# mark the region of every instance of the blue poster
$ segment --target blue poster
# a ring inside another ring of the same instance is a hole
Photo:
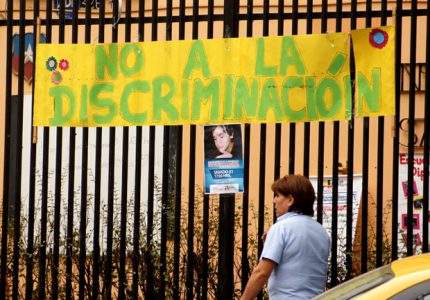
[[[244,184],[243,180],[244,174],[242,140],[242,133],[240,124],[222,124],[218,125],[208,125],[204,127],[204,152],[205,179],[204,177],[205,194],[222,194],[243,192],[244,188]]]
[[[64,0],[64,8],[65,18],[68,19],[72,19],[73,17],[73,1],[71,0]],[[59,0],[54,0],[54,9],[58,12],[60,11],[61,3],[61,1]],[[78,1],[78,11],[80,7],[80,1]]]

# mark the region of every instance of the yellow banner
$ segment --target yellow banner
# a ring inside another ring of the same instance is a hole
[[[349,38],[347,33],[250,38],[99,44],[39,44],[37,48],[34,119],[34,126],[109,126],[168,125],[245,122],[249,123],[298,122],[318,120],[342,120],[351,118],[351,99],[349,57]]]
[[[370,116],[395,115],[395,32],[394,27],[388,26],[384,27],[351,31],[353,44],[356,74],[356,116]]]

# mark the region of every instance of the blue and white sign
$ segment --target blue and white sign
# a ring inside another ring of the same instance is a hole
[[[244,188],[244,183],[243,179],[244,175],[243,160],[242,141],[241,124],[220,124],[218,125],[209,125],[204,128],[205,138],[204,136],[205,179],[204,177],[205,194],[221,194],[243,192]]]
[[[73,15],[73,0],[64,0],[64,2],[65,8],[64,6],[65,14],[65,18],[68,19],[72,19]],[[54,9],[58,11],[56,12],[59,13],[61,7],[62,1],[60,0],[54,0]],[[78,1],[78,9],[79,11],[81,1]]]

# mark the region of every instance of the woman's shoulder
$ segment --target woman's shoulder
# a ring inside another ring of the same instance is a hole
[[[307,215],[299,214],[296,214],[289,216],[284,219],[280,220],[280,222],[276,222],[284,225],[291,224],[296,224],[300,225],[309,224],[321,225],[312,217]]]

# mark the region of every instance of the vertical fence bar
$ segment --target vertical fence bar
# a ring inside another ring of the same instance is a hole
[[[66,296],[69,300],[72,296],[72,265],[73,223],[73,217],[74,189],[69,187],[73,187],[74,183],[75,167],[75,129],[70,127],[69,134],[69,176],[68,187],[69,185],[68,194],[68,224],[67,228],[66,251]],[[73,3],[72,34],[72,43],[77,43],[78,29],[78,15],[77,11],[78,1],[74,0]],[[54,291],[58,294],[58,283],[57,281]],[[57,270],[52,272],[52,276],[59,276],[53,272],[59,273]],[[58,203],[58,207],[60,210],[60,203]],[[54,256],[54,261],[56,258],[54,254]],[[59,238],[59,231],[58,236]]]
[[[115,157],[115,128],[110,126],[109,131],[109,161],[108,184],[108,202],[107,211],[108,209],[107,218],[107,245],[106,249],[105,272],[105,297],[109,299],[111,298],[112,288],[112,254],[113,232],[113,223],[114,195]]]
[[[42,181],[41,213],[41,222],[40,237],[41,245],[39,251],[39,280],[38,285],[42,287],[38,289],[38,295],[39,299],[43,299],[45,296],[45,276],[46,264],[45,266],[46,258],[46,234],[47,212],[48,178],[49,152],[50,131],[49,127],[44,127],[43,150],[43,158]],[[52,32],[52,2],[49,0],[46,4],[46,14],[47,18],[46,22],[47,40],[48,43],[51,42]],[[64,5],[63,8],[59,10],[60,15],[64,15]]]
[[[25,40],[25,24],[26,18],[25,14],[26,6],[26,1],[22,0],[20,1],[19,40],[19,60],[18,71],[19,75],[18,80],[18,94],[16,107],[18,119],[16,120],[10,119],[12,125],[14,123],[18,134],[16,142],[16,160],[14,165],[10,166],[10,171],[14,169],[16,178],[14,178],[15,182],[11,189],[12,194],[9,195],[10,201],[12,201],[14,209],[13,214],[13,239],[13,252],[12,275],[12,298],[18,297],[19,271],[19,261],[20,251],[19,247],[21,219],[21,163],[22,157],[21,153],[22,135],[22,108],[24,84],[24,62]],[[13,101],[9,105],[13,106],[14,97],[10,99]],[[8,210],[9,206],[2,208]],[[13,148],[13,142],[9,145]]]
[[[175,126],[176,134],[176,143],[177,157],[175,175],[176,180],[175,185],[175,210],[174,212],[175,216],[174,220],[175,224],[174,229],[174,261],[173,284],[173,299],[180,299],[179,285],[180,265],[180,252],[181,232],[180,228],[181,222],[181,204],[182,190],[181,186],[182,182],[182,140],[183,126]]]
[[[153,223],[154,201],[154,180],[155,148],[155,127],[150,125],[149,130],[149,154],[148,177],[148,192],[147,215],[147,235],[146,237],[147,245],[145,261],[147,263],[146,286],[146,290],[149,298],[154,297],[154,281],[153,266],[151,254],[153,250],[152,246],[153,230]]]
[[[219,246],[219,255],[218,259],[219,263],[218,270],[218,291],[220,299],[232,299],[234,292],[234,280],[233,276],[234,260],[234,225],[235,203],[235,194],[222,194],[219,199],[220,203]],[[236,18],[236,15],[238,11],[239,4],[238,0],[224,2],[223,38],[237,37],[238,31],[238,22]]]
[[[119,285],[118,298],[122,299],[126,298],[124,292],[126,288],[126,250],[127,217],[127,202],[128,170],[128,153],[129,149],[128,145],[129,141],[129,127],[123,127],[122,167],[121,194],[121,212],[120,223],[121,221],[120,237],[119,276]]]
[[[69,132],[69,149],[68,188],[67,228],[66,249],[66,299],[72,299],[75,295],[72,284],[73,274],[73,258],[74,222],[74,199],[75,193],[74,193],[75,169],[75,160],[76,130],[72,127]],[[78,12],[77,14],[78,1],[74,0],[73,3],[72,35],[72,42],[77,44],[78,38]]]
[[[161,237],[160,242],[161,246],[160,251],[160,276],[161,280],[160,282],[159,299],[165,299],[165,279],[164,281],[166,270],[167,234],[167,218],[168,210],[167,212],[168,198],[168,178],[169,176],[168,172],[169,168],[169,146],[170,126],[164,126],[163,139],[163,164],[162,187],[162,194],[161,231]]]
[[[86,209],[87,205],[87,181],[88,159],[88,128],[83,128],[82,130],[83,134],[82,139],[82,169],[81,186],[80,225],[80,229],[79,236],[80,236],[79,245],[79,298],[83,300],[85,296],[86,272],[86,261],[87,257],[86,252],[86,248],[87,236],[86,238],[87,213]]]
[[[36,145],[37,141],[33,140],[33,135],[37,130],[37,128],[32,126],[33,122],[34,98],[34,83],[32,87],[31,125],[30,129],[32,134],[30,138],[31,139],[30,148],[30,162],[29,183],[28,214],[27,248],[26,253],[26,277],[25,298],[31,300],[33,292],[33,266],[34,258],[33,260],[34,246],[34,229],[35,197],[36,153]],[[40,12],[40,4],[39,0],[33,0],[33,34],[35,38],[36,44],[39,42],[40,24],[39,14]],[[37,53],[38,52],[34,51],[33,58],[35,62]],[[35,77],[35,64],[33,64],[33,77]]]
[[[7,267],[8,263],[7,259],[8,255],[8,238],[9,208],[9,182],[10,178],[9,174],[10,170],[10,163],[9,163],[11,140],[11,122],[10,118],[11,114],[12,72],[12,35],[13,25],[12,27],[13,3],[8,8],[8,20],[7,35],[8,39],[7,46],[7,60],[6,83],[5,112],[5,128],[4,151],[4,171],[2,213],[2,231],[1,254],[1,268],[0,291],[0,295],[1,299],[5,299],[10,286],[8,280]]]
[[[177,140],[176,138],[177,158],[176,172],[175,195],[175,209],[174,250],[174,266],[173,283],[174,281],[173,299],[180,299],[179,273],[180,271],[180,251],[181,233],[180,229],[181,221],[181,214],[182,180],[182,146],[183,126],[176,126],[176,132]],[[185,38],[185,0],[180,0],[179,5],[179,39],[182,40]]]
[[[62,152],[62,128],[57,128],[56,155],[56,162],[55,185],[54,208],[54,240],[53,251],[54,253],[53,258],[52,277],[52,298],[57,300],[58,294],[58,284],[59,252],[60,221],[61,199],[61,190]],[[65,24],[63,20],[60,24],[60,43],[64,43]]]
[[[9,179],[10,177],[9,172],[11,168],[9,162],[11,142],[11,114],[12,98],[9,92],[7,95],[8,100],[5,104],[5,111],[6,115],[5,122],[5,157],[4,192],[2,218],[2,256],[1,260],[2,266],[2,276],[0,288],[0,292],[2,295],[2,299],[7,299],[7,296],[10,296],[10,276],[8,273],[7,266],[9,262],[7,257],[8,255],[9,246],[7,243],[9,232],[9,227],[8,229],[9,221]],[[11,51],[7,53],[13,53]]]
[[[100,204],[101,197],[100,195],[101,189],[101,169],[102,153],[101,149],[102,145],[102,128],[98,127],[96,130],[96,150],[95,156],[97,159],[95,160],[94,197],[94,224],[93,247],[92,278],[92,299],[99,299],[100,291],[99,274],[100,276],[100,266],[101,262],[100,257]]]
[[[109,130],[109,161],[108,184],[108,204],[107,211],[108,209],[107,220],[107,247],[106,251],[105,272],[105,298],[111,298],[112,286],[112,254],[113,232],[113,211],[114,207],[113,203],[114,199],[114,179],[115,173],[114,169],[115,163],[115,128],[111,127]]]
[[[98,157],[95,161],[95,175],[94,184],[95,188],[94,193],[94,230],[93,243],[92,282],[92,299],[99,299],[100,292],[99,274],[100,276],[100,266],[101,262],[100,257],[100,204],[101,197],[100,195],[101,189],[101,169],[102,153],[101,149],[102,145],[102,128],[98,127],[96,130],[96,152],[95,157]]]
[[[67,228],[66,251],[66,299],[72,299],[74,295],[72,284],[73,274],[73,262],[72,258],[73,254],[73,224],[74,220],[73,216],[74,200],[74,192],[73,188],[68,188],[68,198],[67,221]],[[74,169],[75,167],[75,152],[70,150],[69,157],[69,178],[68,183],[69,187],[73,186],[75,175]],[[75,148],[75,136],[71,134],[69,144],[70,142],[69,148]]]
[[[183,126],[175,126],[176,134],[176,143],[177,157],[175,175],[176,179],[175,186],[175,210],[174,212],[175,216],[174,220],[175,224],[174,229],[174,261],[173,284],[173,299],[180,299],[179,287],[180,259],[180,252],[181,232],[180,228],[181,222],[181,214],[182,180],[182,144]]]
[[[14,202],[14,227],[13,231],[14,235],[13,258],[13,284],[12,297],[15,298],[19,295],[18,285],[19,285],[20,260],[21,252],[20,254],[21,222],[21,177],[22,147],[23,108],[23,83],[19,85],[18,94],[16,106],[16,114],[17,118],[15,120],[11,120],[17,132],[16,141],[16,152],[14,153],[16,156],[16,165],[14,166],[16,171],[16,182],[14,187],[15,191],[15,199],[11,198]],[[24,81],[23,73],[24,71],[24,65],[22,62],[22,68],[20,65],[20,80]]]
[[[73,242],[74,236],[73,238],[74,210],[74,189],[69,187],[68,192],[68,198],[67,221],[67,227],[66,250],[66,298],[70,300],[73,296],[72,284],[73,272]],[[69,151],[69,167],[68,186],[73,187],[75,176],[75,151]],[[74,130],[71,129],[69,139],[69,149],[75,149],[75,137]]]
[[[241,291],[243,292],[247,284],[248,278],[250,271],[248,257],[248,238],[249,204],[249,181],[250,161],[249,157],[250,153],[250,138],[251,124],[245,124],[244,127],[245,128],[244,135],[244,184],[243,203],[242,226],[242,237],[247,237],[242,239],[242,255],[241,260],[242,266]],[[248,37],[252,36],[252,22],[253,0],[247,0],[246,25],[246,36]]]
[[[123,127],[122,142],[122,155],[121,186],[121,206],[120,219],[121,227],[120,231],[119,268],[119,282],[118,299],[125,299],[125,291],[127,286],[126,277],[126,259],[127,237],[127,220],[128,186],[129,139],[129,127]],[[125,42],[130,42],[131,38],[131,0],[126,0],[125,3],[126,8],[125,15]],[[119,20],[115,21],[119,23]]]
[[[209,252],[208,254],[209,248],[209,207],[210,203],[209,195],[205,194],[203,198],[203,225],[202,250],[203,254],[202,261],[202,289],[201,294],[202,300],[206,300],[208,297],[208,272]],[[213,39],[214,23],[214,0],[208,0],[208,39]]]
[[[324,156],[325,134],[325,122],[319,122],[318,135],[318,169],[317,192],[317,221],[321,224],[323,221],[323,192],[324,170]],[[322,8],[321,29],[321,33],[325,33],[327,30],[327,13],[328,7],[327,9],[328,4],[327,0],[322,0]]]
[[[161,227],[161,237],[160,242],[161,246],[160,253],[160,276],[162,279],[160,283],[159,299],[165,299],[165,281],[164,281],[166,270],[167,242],[167,237],[168,221],[167,221],[169,201],[169,177],[170,161],[169,157],[172,155],[169,151],[169,146],[170,130],[171,126],[163,126],[163,157],[162,188],[162,198]],[[172,1],[168,0],[166,7],[166,40],[172,40]]]
[[[260,149],[259,166],[260,174],[259,178],[258,215],[258,227],[257,229],[258,233],[258,237],[261,237],[264,231],[265,199],[265,189],[266,167],[266,155],[267,125],[262,123],[260,126]],[[270,4],[268,0],[264,0],[263,5],[263,36],[268,36],[269,32],[269,14]],[[263,249],[263,243],[260,238],[258,238],[258,256],[259,258]],[[260,292],[257,298],[260,300],[262,299],[262,293]]]
[[[140,251],[140,226],[141,194],[142,164],[141,160],[142,152],[142,127],[138,126],[136,129],[135,172],[135,184],[134,189],[135,195],[134,212],[133,221],[134,219],[133,234],[133,248],[132,265],[133,270],[132,281],[133,299],[139,299],[139,277],[140,273],[139,268],[139,263],[141,258]],[[145,0],[139,0],[138,17],[138,40],[141,41],[143,40],[144,32],[144,26],[143,21],[145,9]]]
[[[155,183],[154,179],[155,171],[155,126],[149,126],[149,162],[148,169],[149,167],[148,178],[148,201],[147,205],[148,209],[147,214],[147,249],[146,253],[147,273],[147,288],[148,298],[152,298],[155,297],[154,292],[154,276],[153,272],[154,266],[152,262],[152,251],[155,251],[152,247],[153,233],[153,224],[154,202],[154,189]],[[158,23],[158,1],[152,0],[152,11],[151,34],[151,40],[153,41],[157,40],[158,28],[157,21]]]
[[[393,165],[392,198],[392,237],[391,256],[392,260],[396,260],[398,257],[398,207],[399,165],[399,126],[398,126],[400,119],[400,87],[401,81],[400,74],[401,52],[402,26],[402,9],[403,1],[397,0],[396,3],[395,27],[396,33],[395,62],[395,86],[396,90],[395,97],[395,116],[393,121],[394,125],[393,150]]]
[[[10,150],[10,108],[12,88],[12,44],[13,22],[13,0],[7,5],[7,49],[6,72],[6,98],[5,96],[6,109],[4,149],[4,166],[3,185],[2,218],[1,256],[0,293],[0,299],[6,299],[6,291],[8,287],[7,276],[8,226],[8,220],[9,216],[8,212],[9,204],[9,176],[10,166],[9,162]]]
[[[304,125],[304,148],[303,153],[304,151],[303,168],[303,175],[307,177],[309,177],[310,162],[310,122],[305,122]],[[306,9],[307,16],[306,19],[306,33],[311,35],[313,27],[312,25],[313,17],[313,0],[307,0]]]
[[[282,127],[282,124],[278,123],[276,123],[275,128],[275,147],[274,152],[275,150],[274,161],[274,178],[275,180],[279,178],[280,178],[280,172],[281,150]],[[284,33],[284,24],[283,26],[284,19],[284,2],[283,0],[279,0],[278,3],[278,30],[277,34],[281,37]],[[277,218],[275,208],[273,206],[273,217],[275,223]]]
[[[378,135],[377,170],[377,192],[376,215],[376,266],[378,267],[383,264],[383,203],[383,188],[384,180],[383,182],[384,168],[384,136],[385,118],[382,116],[378,116]],[[381,26],[386,26],[387,10],[387,0],[383,0],[381,3]]]
[[[363,169],[362,197],[362,214],[361,223],[362,227],[361,234],[361,272],[363,273],[367,272],[367,265],[368,243],[368,184],[369,162],[369,125],[370,127],[369,117],[364,117],[363,122],[363,157],[362,161]],[[370,0],[366,0],[366,27],[371,27],[371,15],[372,3]]]
[[[289,174],[294,174],[295,170],[295,154],[296,132],[296,124],[294,123],[290,123],[289,128],[290,126],[289,137]],[[293,0],[292,3],[292,35],[297,35],[298,33],[298,20],[299,16],[298,13],[299,1],[297,0]],[[304,155],[306,156],[306,152]]]
[[[368,216],[368,175],[369,169],[368,165],[369,141],[369,118],[365,116],[364,120],[363,129],[364,136],[363,134],[363,178],[362,201],[362,213],[361,218],[362,222],[361,235],[361,273],[367,272],[367,259],[368,231],[368,222],[367,224]]]
[[[140,245],[140,221],[141,199],[141,189],[142,169],[141,171],[142,164],[141,160],[142,152],[142,133],[143,129],[141,125],[136,128],[136,133],[135,172],[135,193],[134,214],[133,243],[133,281],[132,285],[133,293],[133,298],[136,299],[139,297],[139,277],[140,273],[139,268],[139,263],[141,258]],[[139,0],[138,19],[138,40],[143,42],[144,36],[144,25],[143,20],[145,12],[145,4],[144,0]]]
[[[97,158],[95,161],[95,170],[94,193],[94,225],[93,248],[93,254],[92,295],[92,299],[99,299],[100,291],[100,284],[99,279],[101,259],[100,258],[100,222],[101,188],[101,163],[103,158],[102,155],[102,128],[98,127],[96,130],[96,150],[95,157]],[[104,1],[100,1],[98,25],[98,40],[100,43],[104,43],[105,25],[105,8]]]
[[[87,251],[86,247],[87,239],[86,233],[87,219],[87,207],[88,185],[88,139],[89,131],[88,127],[82,127],[82,156],[81,179],[81,198],[80,208],[79,249],[79,298],[84,299],[86,291],[89,295],[90,291],[85,290]],[[87,1],[85,8],[85,43],[91,43],[91,5]],[[73,134],[75,130],[71,128],[70,132]],[[74,7],[74,11],[76,9],[76,14],[78,13],[76,8]]]
[[[196,130],[195,125],[190,125],[190,158],[189,169],[190,175],[189,182],[188,217],[188,224],[187,259],[187,263],[186,286],[186,299],[193,299],[193,277],[194,271],[193,254],[193,250],[194,245],[193,241],[194,233],[194,204],[195,192],[194,188],[195,178],[195,148]]]
[[[109,127],[109,160],[108,183],[108,204],[107,211],[108,209],[107,218],[107,244],[105,266],[105,297],[109,300],[112,296],[112,268],[113,225],[114,203],[115,189],[114,191],[115,181],[115,154],[116,132],[116,127]],[[118,43],[118,31],[117,18],[119,18],[119,4],[117,1],[113,1],[112,12],[113,22],[111,31],[112,39],[112,43]]]
[[[353,241],[353,185],[354,163],[354,146],[355,124],[355,84],[351,84],[352,116],[348,123],[348,152],[347,156],[348,158],[346,168],[347,166],[347,199],[346,244],[345,254],[346,256],[345,264],[346,268],[346,274],[345,279],[350,279],[352,275]],[[357,13],[357,0],[351,0],[351,28],[352,30],[356,29]],[[355,72],[355,63],[352,49],[350,52],[351,83],[354,83],[356,79]]]
[[[195,191],[195,167],[196,145],[196,126],[191,124],[190,129],[190,143],[189,166],[189,170],[190,174],[188,190],[189,194],[188,205],[188,228],[187,233],[188,237],[187,246],[187,262],[186,285],[186,299],[193,299],[193,294],[194,290],[193,283],[194,265],[193,261],[194,239],[194,213]],[[192,39],[198,39],[198,28],[199,0],[193,0],[192,9]]]
[[[233,268],[234,264],[233,260],[234,260],[233,254],[234,250],[234,196],[227,194],[222,194],[220,197],[220,205],[219,244],[219,255],[218,259],[219,263],[218,270],[218,299],[233,299],[234,287]]]
[[[282,128],[282,124],[280,123],[276,123],[275,128],[275,144],[274,153],[274,178],[275,180],[279,178],[280,176],[281,146]],[[282,36],[284,33],[284,0],[279,0],[278,3],[278,11],[277,26],[278,24],[277,32],[278,36]],[[276,214],[274,209],[273,211],[273,215],[275,219],[276,218]]]
[[[280,178],[281,145],[282,131],[282,123],[275,123],[275,142],[274,153],[274,180]],[[278,3],[278,19],[277,17],[278,25],[277,32],[278,36],[282,36],[284,33],[284,24],[283,26],[284,18],[284,0],[279,0]],[[276,212],[273,206],[273,218],[276,222]]]
[[[38,284],[44,287],[45,285],[45,271],[46,267],[45,263],[46,259],[46,247],[43,241],[46,241],[46,230],[47,210],[48,176],[49,142],[49,128],[45,126],[44,130],[44,134],[43,157],[42,182],[41,214],[41,218],[40,225],[41,225],[40,234],[41,245],[39,249],[39,280]],[[43,299],[45,291],[43,287],[38,290],[38,295],[39,299]]]
[[[55,184],[54,207],[54,212],[55,210],[54,218],[54,262],[57,258],[59,249],[55,249],[55,247],[59,248],[59,239],[61,199],[62,159],[63,127],[56,127],[56,147],[55,170]],[[59,27],[59,43],[65,43],[65,1],[60,1],[60,5],[59,20],[60,20]],[[58,293],[58,283],[56,283],[55,289],[53,297],[57,297],[56,293]],[[54,275],[55,270],[50,274]],[[73,189],[73,185],[68,187]],[[51,278],[55,281],[57,279]]]
[[[423,211],[428,213],[429,209],[429,156],[430,144],[429,140],[430,134],[430,97],[430,76],[426,73],[425,82],[425,103],[424,146],[424,162],[423,193]],[[429,245],[428,241],[429,231],[428,225],[429,219],[429,215],[424,213],[422,223],[423,228],[422,247],[423,252],[429,252]],[[426,40],[426,55],[425,70],[430,70],[430,57],[429,53],[430,45],[430,37],[427,33]],[[426,19],[426,33],[430,32],[430,2],[427,2]]]
[[[249,160],[250,152],[250,134],[251,128],[250,124],[245,124],[244,127],[244,189],[243,200],[242,223],[242,256],[241,260],[242,266],[241,291],[245,289],[250,271],[248,257],[248,236],[249,206],[249,188],[250,158]]]
[[[258,237],[262,236],[264,229],[264,222],[265,200],[265,182],[266,166],[265,162],[266,156],[266,142],[267,124],[260,124],[260,150],[259,167],[260,171],[259,182],[259,190],[258,223]],[[269,33],[269,1],[265,0],[263,10],[263,36],[267,36]],[[258,256],[260,256],[263,248],[263,243],[259,238],[258,247]],[[261,295],[258,296],[261,297]]]
[[[412,0],[411,5],[411,25],[410,48],[410,66],[409,97],[408,132],[408,162],[407,171],[408,177],[407,191],[408,195],[407,200],[407,255],[410,256],[414,254],[413,249],[413,207],[414,185],[414,155],[415,121],[415,84],[416,80],[415,76],[416,72],[416,63],[417,19],[417,0]]]
[[[331,286],[337,286],[337,273],[338,269],[337,267],[338,245],[338,202],[339,180],[338,172],[339,154],[339,121],[333,121],[333,142],[332,165],[332,183],[333,187],[332,192],[332,212],[331,245],[331,277],[330,282]],[[342,0],[336,0],[336,32],[341,32],[342,28]]]

